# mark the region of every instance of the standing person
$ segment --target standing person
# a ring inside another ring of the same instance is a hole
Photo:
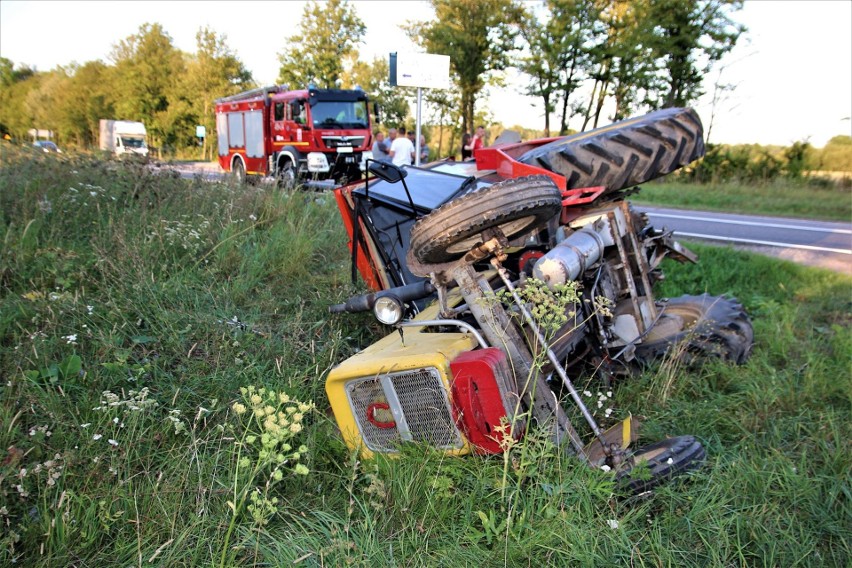
[[[428,162],[429,158],[429,149],[427,145],[425,136],[421,134],[420,143],[420,163],[424,163]]]
[[[485,131],[484,126],[481,125],[476,128],[475,134],[472,141],[472,150],[475,155],[475,150],[481,149],[484,145]]]
[[[401,166],[411,165],[415,150],[413,145],[410,140],[405,136],[406,132],[404,128],[400,128],[396,137],[391,145],[389,154],[394,165]]]
[[[380,131],[376,133],[375,140],[372,147],[373,159],[379,161],[390,162],[390,156],[389,152],[390,144],[385,139],[384,133]]]
[[[462,144],[461,155],[462,161],[468,160],[472,157],[471,134],[467,132],[465,132],[462,137]]]

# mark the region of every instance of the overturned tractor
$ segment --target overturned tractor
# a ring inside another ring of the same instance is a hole
[[[624,200],[638,185],[673,171],[704,155],[701,123],[692,109],[667,109],[580,135],[481,149],[471,162],[438,162],[419,168],[401,169],[386,163],[371,162],[367,181],[337,189],[336,196],[351,242],[352,264],[373,291],[332,307],[333,313],[372,310],[379,320],[397,330],[332,369],[325,385],[345,442],[365,454],[398,452],[402,442],[426,443],[453,454],[500,452],[532,426],[547,428],[554,443],[595,467],[608,466],[632,489],[644,490],[677,473],[697,467],[705,451],[693,436],[680,436],[633,450],[629,447],[638,437],[636,421],[631,416],[606,431],[600,427],[577,391],[576,380],[593,372],[606,379],[629,375],[644,364],[668,355],[695,361],[708,356],[742,364],[748,356],[753,340],[750,320],[735,299],[705,295],[658,300],[652,291],[665,256],[692,263],[697,257],[674,240],[671,232],[656,230]],[[634,478],[629,474],[639,463],[648,465],[651,477]]]

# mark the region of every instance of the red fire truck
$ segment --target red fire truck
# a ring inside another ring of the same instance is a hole
[[[216,100],[216,120],[218,139],[218,157],[221,168],[244,180],[247,175],[276,176],[285,184],[298,180],[330,180],[341,182],[360,179],[366,159],[371,157],[372,136],[367,95],[359,87],[353,90],[319,89],[311,85],[307,89],[290,91],[288,87],[275,85],[251,90]]]

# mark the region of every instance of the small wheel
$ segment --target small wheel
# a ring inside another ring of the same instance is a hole
[[[284,159],[279,165],[277,172],[277,180],[280,187],[287,188],[293,188],[296,184],[296,172],[294,167],[292,161],[288,159]]]
[[[234,163],[232,168],[232,172],[233,176],[238,183],[242,184],[246,182],[246,173],[245,168],[242,161],[238,159]]]
[[[683,296],[664,301],[658,307],[662,312],[656,324],[636,347],[636,356],[639,361],[649,363],[669,353],[690,365],[710,356],[742,365],[747,359],[753,346],[753,327],[741,304],[734,299],[704,294],[700,296]]]
[[[450,262],[459,258],[483,241],[481,234],[488,229],[499,229],[508,240],[529,231],[547,221],[561,210],[562,194],[549,177],[541,175],[506,180],[473,192],[446,203],[418,221],[411,230],[411,252],[416,260],[425,264],[436,264]]]
[[[634,451],[628,460],[628,465],[619,471],[616,476],[620,486],[634,493],[642,493],[660,485],[675,476],[699,468],[703,463],[706,455],[703,446],[692,436],[687,435],[667,439],[657,443],[641,447]]]

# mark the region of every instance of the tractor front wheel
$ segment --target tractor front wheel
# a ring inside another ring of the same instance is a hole
[[[556,215],[561,209],[562,197],[559,189],[548,176],[540,175],[506,180],[472,192],[446,203],[418,221],[410,232],[411,253],[416,260],[424,264],[437,264],[450,262],[458,259],[483,241],[482,233],[490,229],[497,229],[508,239],[530,232]]]

